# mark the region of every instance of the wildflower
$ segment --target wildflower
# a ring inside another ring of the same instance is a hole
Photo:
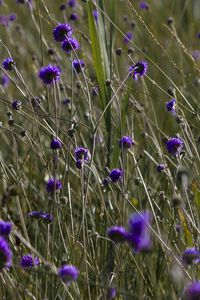
[[[80,46],[79,45],[78,41],[74,38],[69,38],[65,40],[62,44],[62,48],[66,53],[70,53],[73,50],[74,51],[78,49],[79,49]]]
[[[73,280],[74,281],[77,280],[79,274],[79,270],[75,266],[71,265],[64,265],[60,267],[58,271],[58,275],[66,284],[67,285],[69,286]]]
[[[89,160],[90,156],[89,154],[89,150],[86,148],[81,147],[77,147],[75,150],[76,168],[77,167],[79,169],[81,169],[83,163]]]
[[[73,31],[72,32],[72,28],[71,25],[64,23],[63,24],[59,24],[54,28],[53,33],[54,39],[58,42],[62,42],[67,38],[65,37],[69,37],[71,36]]]
[[[85,64],[83,60],[75,60],[77,59],[73,60],[72,65],[74,70],[78,73],[80,73],[85,66]]]
[[[138,76],[143,77],[147,72],[148,67],[147,62],[143,61],[140,61],[130,67],[129,70],[132,75],[133,73],[133,76],[134,80],[138,80]]]
[[[44,221],[46,223],[51,223],[53,220],[53,216],[45,212],[41,211],[33,211],[29,213],[28,212],[28,217],[32,218],[33,219]]]
[[[54,178],[50,178],[47,183],[46,188],[48,193],[53,193],[56,191],[54,190],[58,190],[62,189],[62,184],[60,180]]]
[[[3,268],[8,267],[11,265],[12,253],[12,252],[7,241],[2,237],[0,237],[0,271],[4,270],[3,269]]]
[[[121,149],[125,148],[127,149],[132,147],[134,144],[134,143],[133,139],[129,136],[124,136],[120,139],[119,139],[118,143],[119,143],[120,148],[123,148]]]
[[[193,50],[192,57],[196,60],[200,60],[200,51],[199,50],[195,50],[194,52]]]
[[[174,115],[176,114],[175,105],[176,107],[176,101],[177,100],[173,99],[168,102],[166,102],[166,110]]]
[[[143,1],[141,1],[139,5],[141,9],[146,10],[150,9],[149,8],[149,4],[147,2]]]
[[[62,11],[66,9],[66,5],[65,4],[61,4],[60,7],[61,12]]]
[[[96,9],[92,11],[92,14],[96,22],[98,22],[98,11]]]
[[[116,288],[112,287],[108,289],[107,298],[108,300],[113,299],[117,296],[117,293]]]
[[[5,88],[8,87],[8,86],[10,82],[10,80],[8,76],[4,74],[3,73],[0,77],[0,85]]]
[[[15,110],[20,110],[21,106],[21,101],[19,100],[14,100],[12,103],[12,108]]]
[[[74,8],[76,4],[76,0],[69,0],[68,3],[68,5],[72,8]]]
[[[33,255],[27,254],[29,255],[24,255],[21,259],[20,266],[21,264],[21,267],[26,269],[27,268],[31,268],[35,266],[39,265],[40,262],[39,261],[38,257],[33,257]]]
[[[12,58],[6,58],[3,62],[3,68],[8,71],[12,71],[14,66],[15,66],[15,63]]]
[[[156,171],[160,173],[165,170],[165,165],[163,164],[158,164],[156,169],[158,170]]]
[[[8,236],[11,232],[12,228],[12,224],[9,222],[8,222],[1,220],[0,223],[0,235],[3,236]]]
[[[65,99],[61,102],[65,105],[71,104],[69,103],[71,102],[70,99],[67,98]]]
[[[176,157],[179,155],[184,146],[184,141],[180,138],[173,137],[169,139],[166,143],[166,147],[169,153],[170,154]]]
[[[185,300],[199,300],[200,298],[200,281],[197,281],[192,283],[185,289],[184,293],[183,298]]]
[[[47,66],[45,66],[40,69],[39,73],[39,77],[44,83],[45,84],[51,84],[55,81],[56,81],[60,80],[60,76],[61,74],[60,70],[57,66],[49,65]]]
[[[112,182],[115,182],[120,181],[123,175],[123,171],[120,169],[116,169],[118,168],[114,169],[110,172],[109,177],[111,178]]]
[[[115,242],[117,243],[121,243],[127,240],[127,232],[124,227],[118,226],[112,226],[114,227],[110,227],[107,232],[109,238]]]
[[[132,245],[135,252],[135,253],[146,250],[149,250],[151,246],[152,242],[151,241],[150,229],[148,225],[150,225],[152,220],[152,216],[150,212],[149,211],[145,211],[140,213],[135,213],[130,217],[129,222],[129,232],[127,241]]]
[[[62,145],[61,141],[57,138],[53,138],[50,144],[50,148],[53,150],[59,149],[63,146]]]
[[[73,14],[70,14],[69,18],[71,21],[75,21],[78,20],[78,15],[76,13],[71,13]]]
[[[131,41],[133,37],[133,33],[130,31],[126,33],[124,39],[124,43],[127,44]]]
[[[17,19],[17,15],[14,13],[9,16],[9,21],[13,22],[14,21]]]
[[[186,248],[182,254],[182,260],[184,264],[191,265],[192,263],[196,263],[200,262],[200,251],[195,248],[188,248],[187,250]]]

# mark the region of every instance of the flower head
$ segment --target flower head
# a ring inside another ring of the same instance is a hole
[[[74,38],[70,38],[66,39],[65,42],[64,40],[62,44],[62,48],[66,53],[70,53],[73,49],[73,51],[78,50],[80,46],[79,45],[78,41]]]
[[[127,44],[131,41],[133,37],[133,33],[130,31],[126,33],[124,39],[124,43]]]
[[[27,254],[29,255],[24,255],[21,259],[21,260],[20,264],[22,268],[29,268],[39,265],[40,262],[39,261],[38,257],[34,257],[33,255]]]
[[[186,248],[182,254],[182,260],[184,264],[189,265],[193,264],[194,263],[199,263],[200,261],[200,251],[195,248],[187,248],[187,250]]]
[[[53,193],[56,191],[54,190],[58,190],[62,189],[62,184],[60,180],[54,178],[50,178],[47,183],[46,188],[48,193]]]
[[[58,276],[68,285],[70,285],[71,282],[77,280],[79,274],[79,270],[75,266],[71,265],[64,265],[60,267],[58,271]]]
[[[98,12],[95,8],[93,11],[92,9],[92,14],[96,22],[98,22]]]
[[[156,171],[160,173],[165,170],[165,165],[163,164],[158,164],[156,168],[158,170]]]
[[[117,296],[117,292],[116,288],[112,287],[108,289],[107,298],[108,300],[113,299]]]
[[[117,169],[114,169],[110,172],[109,177],[110,177],[112,182],[115,182],[120,181],[123,175],[123,170],[119,169],[115,168]]]
[[[77,147],[75,150],[75,154],[76,166],[78,169],[81,169],[83,163],[89,160],[90,158],[89,150],[86,148],[81,147]]]
[[[14,21],[17,19],[17,15],[15,13],[11,13],[13,14],[10,14],[9,19],[9,21],[13,22]]]
[[[0,237],[0,271],[5,267],[9,267],[11,265],[12,253],[12,252],[7,241],[2,237]]]
[[[199,300],[200,298],[200,281],[197,281],[192,283],[185,289],[184,293],[183,298],[185,300]]]
[[[177,157],[180,153],[182,150],[184,146],[184,141],[180,138],[173,137],[169,139],[166,143],[166,147],[169,153],[174,156]]]
[[[67,38],[65,37],[70,37],[72,35],[73,31],[71,25],[64,23],[63,24],[59,24],[54,28],[53,33],[54,39],[58,42],[62,42]]]
[[[152,244],[151,239],[150,229],[148,225],[150,225],[152,221],[152,216],[150,212],[149,211],[145,211],[140,213],[135,213],[130,217],[129,222],[129,230],[128,241],[131,245],[136,253],[142,251],[149,250]]]
[[[115,242],[118,243],[123,242],[127,240],[127,232],[125,228],[120,226],[114,226],[109,228],[108,227],[107,233],[109,238]]]
[[[41,211],[33,211],[29,213],[28,212],[28,217],[30,217],[32,219],[40,220],[45,222],[46,223],[51,223],[53,220],[53,216],[45,212]]]
[[[147,62],[143,61],[140,61],[130,67],[129,70],[129,71],[133,76],[134,80],[138,80],[138,76],[142,77],[143,76],[147,73],[147,71],[148,67]]]
[[[40,69],[39,73],[39,77],[44,83],[45,84],[51,84],[55,81],[56,81],[60,80],[60,76],[61,74],[60,70],[57,66],[49,65],[47,66],[45,66]]]
[[[124,149],[127,148],[127,149],[132,147],[134,144],[134,143],[133,139],[129,136],[124,136],[120,139],[119,139],[118,143],[119,143],[120,148]]]
[[[146,10],[150,9],[149,8],[149,4],[147,2],[143,1],[141,1],[139,5],[141,9]]]
[[[74,8],[76,5],[76,0],[69,0],[68,3],[68,5],[72,8]]]
[[[12,224],[9,222],[8,222],[1,220],[0,223],[0,235],[3,236],[8,236],[10,233],[12,229]]]
[[[8,71],[12,71],[14,66],[15,66],[15,64],[14,60],[10,57],[11,58],[6,58],[3,62],[3,68]]]
[[[2,85],[2,87],[6,88],[6,86],[7,88],[10,82],[10,80],[8,76],[4,74],[3,73],[0,77],[0,85]]]
[[[61,141],[57,138],[53,138],[50,144],[50,148],[53,150],[59,149],[63,146],[62,145]]]
[[[83,60],[75,60],[77,59],[73,60],[72,65],[74,70],[78,73],[80,73],[85,66],[85,64]]]
[[[76,13],[72,13],[69,17],[70,20],[73,21],[79,20],[77,19],[79,18],[78,15]]]
[[[21,106],[21,101],[19,100],[14,100],[12,103],[12,108],[15,110],[20,110]]]
[[[168,102],[166,102],[166,110],[174,115],[176,114],[175,105],[176,107],[176,101],[177,100],[173,99]]]

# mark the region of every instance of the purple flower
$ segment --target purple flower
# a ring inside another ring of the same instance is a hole
[[[197,36],[200,40],[200,32],[198,32]]]
[[[65,105],[66,105],[70,104],[71,100],[67,98],[65,99],[61,102]]]
[[[0,7],[3,3],[3,0],[0,0]]]
[[[125,149],[131,148],[134,144],[134,143],[133,139],[129,136],[124,136],[120,139],[119,139],[118,143],[120,147],[120,148],[124,149],[127,148]]]
[[[47,66],[45,66],[40,69],[39,74],[38,74],[40,79],[45,83],[43,84],[51,84],[55,81],[56,81],[60,80],[60,76],[61,74],[60,70],[57,66],[49,65]]]
[[[9,24],[9,20],[8,16],[4,15],[0,15],[0,24],[3,26],[7,27]]]
[[[78,73],[80,73],[85,66],[85,64],[83,60],[75,60],[77,59],[73,60],[72,65],[74,70]]]
[[[62,145],[61,141],[57,138],[53,138],[50,144],[50,148],[53,150],[59,149],[63,146]]]
[[[192,57],[196,60],[200,60],[200,51],[199,50],[195,50],[194,52],[193,50]]]
[[[12,252],[7,241],[2,237],[0,237],[0,271],[4,269],[3,268],[11,266]]]
[[[12,228],[12,224],[9,222],[8,222],[1,220],[0,223],[0,235],[3,236],[8,236],[11,232]]]
[[[185,289],[184,293],[183,298],[185,300],[199,300],[200,298],[200,281],[197,281],[192,283]]]
[[[66,5],[65,4],[61,4],[60,7],[61,12],[62,11],[66,9]]]
[[[120,169],[116,169],[118,168],[114,169],[110,172],[109,177],[110,177],[112,182],[116,182],[121,180],[123,175],[123,171]]]
[[[21,267],[26,269],[27,268],[31,268],[35,266],[39,265],[40,262],[39,261],[38,257],[33,257],[33,255],[27,254],[29,255],[24,255],[21,259],[20,266],[21,264]]]
[[[124,39],[124,43],[127,44],[131,41],[133,37],[133,33],[130,31],[126,33]]]
[[[81,147],[77,147],[75,150],[75,154],[76,166],[79,170],[80,169],[82,168],[82,164],[90,159],[89,150],[86,148]]]
[[[108,228],[107,233],[109,238],[115,242],[116,243],[121,243],[126,241],[127,239],[127,232],[125,228],[120,226],[115,226]]]
[[[50,178],[47,183],[46,188],[48,193],[53,193],[56,191],[54,190],[58,190],[62,189],[62,184],[60,180],[54,178]]]
[[[176,105],[176,101],[177,100],[173,99],[168,102],[166,102],[166,110],[174,115],[176,114],[176,110],[175,109]]]
[[[65,23],[63,24],[59,24],[54,28],[53,33],[54,39],[58,42],[62,42],[67,38],[65,37],[70,37],[72,34],[73,33],[71,25]]]
[[[156,168],[158,170],[156,171],[160,173],[165,170],[165,165],[163,164],[158,164]]]
[[[66,284],[67,285],[69,286],[71,282],[77,280],[79,274],[79,270],[75,266],[71,265],[64,265],[60,267],[58,271],[58,275]]]
[[[14,100],[12,103],[12,108],[15,110],[20,110],[21,106],[21,104],[22,104],[20,100]]]
[[[9,21],[13,22],[14,21],[17,19],[17,15],[14,13],[12,13],[9,17]]]
[[[66,53],[70,53],[73,50],[74,51],[80,48],[78,41],[74,38],[69,38],[65,40],[62,44],[62,48]]]
[[[68,5],[72,8],[74,8],[76,5],[76,0],[69,0],[68,3]]]
[[[147,2],[143,1],[141,1],[139,5],[141,9],[146,10],[150,9],[149,8],[149,4]]]
[[[3,85],[1,86],[5,88],[8,87],[8,86],[10,82],[10,80],[8,76],[4,74],[3,73],[0,77],[0,84]]]
[[[113,299],[117,296],[117,292],[116,288],[111,287],[111,288],[108,289],[107,298],[108,300]]]
[[[14,66],[15,66],[15,64],[12,58],[6,58],[3,62],[3,68],[8,71],[12,71]]]
[[[42,211],[33,211],[29,213],[28,212],[28,217],[30,217],[30,218],[43,221],[47,223],[51,223],[53,220],[53,216],[49,214]]]
[[[78,15],[76,13],[72,13],[69,17],[69,18],[71,21],[75,21],[78,20]]]
[[[150,225],[152,221],[152,216],[150,212],[149,211],[145,211],[140,213],[135,213],[130,217],[129,222],[129,228],[128,241],[131,245],[133,248],[135,253],[137,253],[141,251],[145,251],[150,249],[152,244],[151,239],[150,229],[148,225],[149,224]]]
[[[142,77],[143,76],[147,73],[147,71],[148,67],[147,62],[143,61],[140,61],[138,62],[134,65],[130,66],[129,71],[132,75],[133,73],[133,76],[134,80],[138,80],[138,76]]]
[[[189,265],[193,264],[194,263],[199,263],[200,261],[200,251],[195,248],[187,248],[189,249],[185,249],[182,254],[182,260],[184,264]]]
[[[176,157],[179,155],[182,150],[184,146],[184,141],[180,138],[173,137],[169,139],[166,143],[166,147],[169,153],[170,154]]]
[[[95,8],[95,10],[92,10],[92,13],[94,18],[97,23],[98,21],[98,12]]]

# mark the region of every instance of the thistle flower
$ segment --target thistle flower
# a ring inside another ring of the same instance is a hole
[[[28,212],[28,217],[30,217],[30,218],[38,220],[43,221],[46,223],[51,223],[53,220],[53,216],[45,212],[41,211],[33,211],[29,213]]]
[[[168,102],[166,102],[166,110],[174,115],[176,114],[175,105],[176,107],[176,101],[177,100],[173,99]]]
[[[116,169],[118,168],[114,169],[110,172],[109,177],[110,177],[112,182],[116,182],[121,180],[123,175],[123,171],[120,169]]]
[[[11,265],[12,253],[12,252],[7,241],[2,237],[0,237],[0,271],[4,270],[3,269],[3,268],[8,267]]]
[[[53,138],[50,144],[50,148],[53,150],[59,149],[63,146],[62,145],[61,141],[57,138]]]
[[[184,264],[189,265],[193,264],[194,263],[199,263],[200,261],[200,251],[195,248],[187,248],[189,249],[185,249],[182,254],[182,260]]]
[[[158,164],[156,168],[158,170],[156,171],[160,173],[165,170],[165,165],[163,164]]]
[[[69,38],[65,40],[62,44],[62,48],[66,53],[70,53],[73,50],[74,51],[78,50],[80,47],[78,41],[74,38]]]
[[[176,157],[179,155],[182,150],[184,146],[184,141],[180,138],[173,137],[169,139],[166,143],[166,147],[169,153],[170,154]]]
[[[185,289],[184,293],[183,298],[185,300],[199,300],[200,298],[200,281],[197,281],[192,283]]]
[[[68,38],[72,35],[73,31],[71,25],[65,23],[63,24],[59,24],[54,28],[53,33],[54,39],[58,42],[63,42],[66,38],[67,36]]]
[[[79,270],[75,266],[71,265],[64,265],[60,267],[58,271],[58,275],[66,284],[68,286],[72,283],[70,282],[77,280],[79,274]]]
[[[20,100],[14,100],[12,103],[12,108],[15,110],[20,110],[21,106],[21,104],[22,104]]]
[[[54,178],[50,178],[47,183],[46,185],[46,189],[48,193],[53,193],[56,191],[54,190],[58,190],[62,189],[62,184],[60,180]]]
[[[124,43],[127,44],[131,41],[133,37],[133,33],[130,31],[126,33],[124,39]]]
[[[11,232],[12,228],[12,224],[9,222],[8,222],[1,220],[0,223],[0,235],[3,236],[9,236],[9,235]]]
[[[114,226],[109,228],[108,227],[107,233],[108,237],[116,243],[121,243],[126,241],[127,239],[127,232],[125,228],[120,226]]]
[[[152,221],[152,216],[150,212],[149,211],[145,211],[140,213],[135,213],[130,217],[129,222],[129,227],[128,236],[127,240],[133,248],[135,253],[137,253],[141,251],[145,251],[150,249],[152,244],[150,230],[148,224],[150,225]]]
[[[89,150],[86,148],[81,147],[77,147],[75,150],[75,154],[76,166],[78,169],[81,169],[84,162],[88,161],[90,159]]]
[[[35,266],[39,265],[40,261],[39,261],[38,257],[33,257],[33,255],[27,254],[29,255],[24,255],[21,259],[20,263],[21,267],[25,269],[27,268],[31,268]]]
[[[80,73],[85,66],[85,64],[83,60],[75,60],[77,59],[73,60],[72,65],[74,70],[78,73]]]
[[[17,15],[14,13],[13,13],[9,15],[9,21],[12,22],[16,20],[17,19]]]
[[[143,77],[145,75],[146,75],[148,67],[147,62],[143,61],[140,61],[135,64],[131,66],[130,65],[129,71],[133,76],[134,80],[138,81],[138,76]]]
[[[134,144],[134,143],[133,139],[129,136],[124,136],[120,139],[119,139],[118,143],[120,147],[120,148],[124,149],[127,148],[125,149],[131,148]]]
[[[15,66],[15,64],[14,60],[10,57],[11,58],[6,58],[3,62],[3,68],[8,71],[12,71],[14,66]]]
[[[38,74],[40,79],[42,80],[44,84],[51,84],[55,81],[59,81],[60,80],[60,76],[61,74],[60,70],[57,66],[49,65],[47,66],[45,66],[40,69],[39,74]]]
[[[107,300],[109,300],[113,299],[117,296],[117,292],[116,288],[112,287],[108,289],[107,298]]]

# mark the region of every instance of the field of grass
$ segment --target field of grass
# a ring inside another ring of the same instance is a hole
[[[131,300],[200,300],[200,116],[199,112],[200,94],[200,0],[150,0],[146,2],[137,0],[1,0],[0,6],[0,214],[0,300],[65,300],[102,300],[106,299]]]

